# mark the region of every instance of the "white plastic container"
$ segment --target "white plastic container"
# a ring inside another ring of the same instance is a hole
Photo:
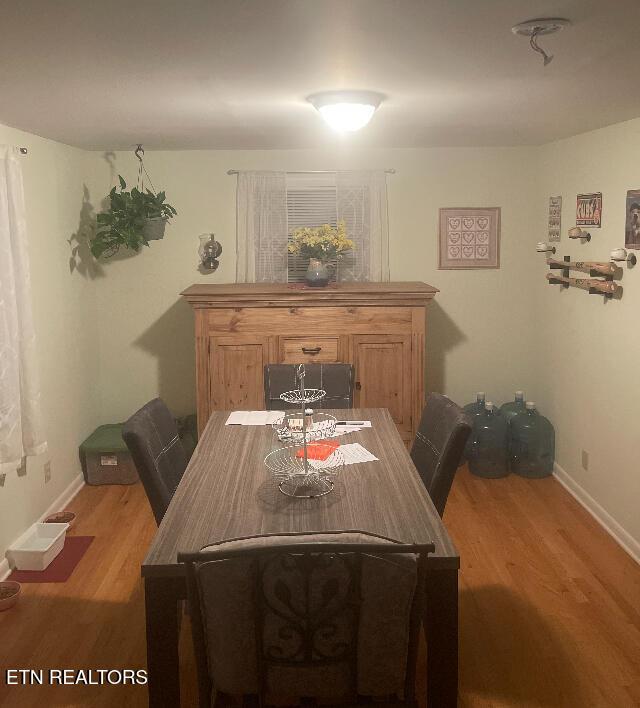
[[[44,571],[61,551],[64,545],[66,534],[69,524],[65,523],[36,523],[8,549],[6,555],[11,567],[20,570]]]

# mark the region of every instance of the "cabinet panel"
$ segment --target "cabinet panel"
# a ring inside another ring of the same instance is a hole
[[[387,407],[399,429],[407,433],[411,433],[411,382],[412,378],[411,361],[411,334],[405,335],[353,335],[352,340],[352,350],[356,384],[354,406],[359,407]]]
[[[210,337],[209,344],[210,384],[209,399],[209,410],[258,410],[264,408],[263,378],[264,366],[272,360],[270,353],[272,343],[269,337],[243,336],[237,335],[226,337]]]

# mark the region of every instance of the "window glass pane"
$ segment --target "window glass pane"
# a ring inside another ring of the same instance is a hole
[[[336,227],[337,221],[335,173],[317,174],[287,174],[287,197],[288,237],[298,228],[305,227],[316,227],[327,224]],[[288,282],[303,282],[308,263],[308,259],[288,253]],[[331,270],[331,279],[336,280],[335,261]]]

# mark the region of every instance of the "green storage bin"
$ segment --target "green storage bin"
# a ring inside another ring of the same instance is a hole
[[[92,485],[117,484],[133,484],[139,480],[136,468],[122,436],[123,423],[108,424],[98,427],[80,446],[80,459],[86,483]]]

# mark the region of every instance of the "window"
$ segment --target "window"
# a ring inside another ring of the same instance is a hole
[[[300,227],[316,227],[327,223],[333,226],[344,220],[349,238],[355,242],[354,252],[345,255],[332,270],[332,278],[344,281],[389,281],[387,202],[385,171],[299,173],[252,171],[238,173],[237,206],[236,282],[302,282],[309,262],[288,252],[287,246],[294,230]]]
[[[289,242],[295,230],[302,227],[316,227],[328,224],[335,227],[338,221],[337,212],[337,195],[335,173],[311,174],[297,174],[288,173],[286,198],[287,210],[287,238]],[[303,282],[308,264],[308,260],[296,254],[287,253],[287,282]],[[337,263],[333,261],[331,271],[331,280],[336,281]]]

